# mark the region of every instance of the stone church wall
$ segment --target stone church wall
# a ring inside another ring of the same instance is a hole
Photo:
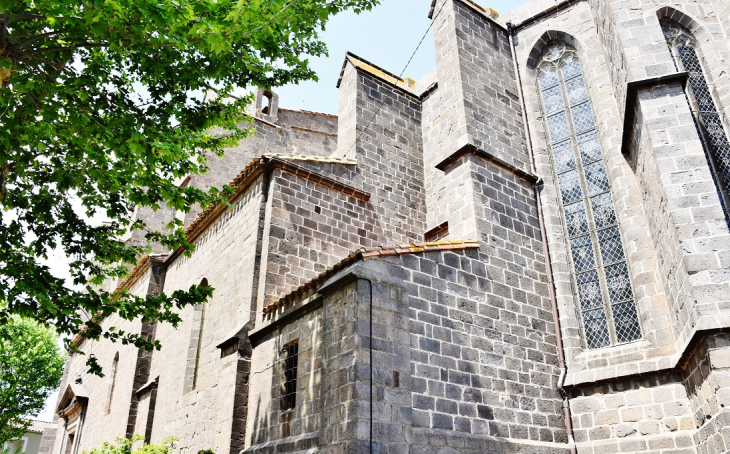
[[[220,188],[227,184],[253,159],[266,154],[281,154],[319,156],[330,156],[337,147],[337,117],[331,115],[283,109],[279,108],[276,117],[265,116],[269,122],[257,117],[252,125],[256,131],[253,136],[240,142],[237,146],[227,149],[223,157],[210,156],[208,163],[209,171],[202,175],[191,176],[189,184],[204,190],[214,187]],[[201,212],[200,207],[196,207],[185,215],[185,224],[192,222]]]
[[[457,49],[461,93],[465,118],[459,119],[466,122],[469,144],[520,170],[528,171],[530,167],[526,146],[517,85],[508,38],[505,28],[476,10],[467,2],[457,1],[452,2],[456,39],[444,45]],[[454,152],[463,144],[451,143],[450,151]]]
[[[586,4],[581,2],[519,30],[517,49],[537,163],[537,172],[546,182],[543,199],[569,367],[568,384],[572,386],[571,406],[579,452],[663,452],[666,448],[693,453],[697,438],[692,393],[686,386],[680,355],[695,355],[691,347],[685,352],[688,326],[696,326],[700,311],[707,310],[725,298],[719,293],[689,293],[711,291],[725,294],[723,273],[709,271],[717,265],[710,257],[691,256],[703,247],[715,257],[722,256],[727,228],[716,214],[708,217],[714,187],[708,186],[707,161],[689,158],[688,153],[703,153],[689,116],[679,118],[687,108],[680,86],[664,85],[632,95],[638,99],[633,117],[634,143],[630,156],[621,157],[621,125],[626,94],[613,78],[653,77],[669,67],[664,60],[669,54],[656,18],[656,8],[617,8],[620,2],[594,2],[610,15],[585,14]],[[572,298],[567,265],[568,252],[565,248],[556,192],[534,77],[530,70],[530,50],[541,34],[556,30],[573,39],[582,64],[613,189],[613,194],[631,265],[645,339],[654,344],[618,347],[595,353],[582,350],[572,339],[580,339],[577,323],[571,319]],[[658,378],[636,379],[631,375],[660,369]],[[615,61],[625,51],[627,68],[617,68]],[[600,385],[589,384],[602,378],[609,381]],[[685,268],[693,263],[697,268],[689,274]],[[623,50],[612,50],[619,42]],[[609,35],[614,28],[619,37]]]
[[[89,393],[88,424],[81,450],[137,430],[149,432],[153,443],[176,434],[183,454],[210,448],[221,454],[276,454],[289,452],[467,454],[479,452],[568,453],[569,449],[559,385],[561,378],[549,290],[554,284],[567,364],[565,382],[578,453],[718,453],[730,450],[730,339],[725,332],[730,323],[730,237],[681,81],[676,73],[658,21],[662,15],[682,16],[695,33],[716,102],[730,115],[728,2],[679,0],[668,6],[653,0],[582,0],[560,3],[538,0],[499,20],[469,0],[446,0],[433,5],[437,67],[415,85],[348,53],[340,78],[340,117],[280,109],[258,114],[256,135],[209,165],[212,171],[187,182],[202,188],[228,183],[255,156],[279,153],[345,157],[351,161],[300,158],[259,164],[257,176],[228,209],[199,231],[192,256],[175,255],[134,283],[130,291],[140,296],[173,291],[206,281],[217,290],[207,304],[183,309],[179,327],[124,322],[112,317],[103,322],[154,335],[164,347],[150,356],[109,342],[81,344],[109,373],[116,350],[121,354],[111,411],[106,413],[111,380],[85,375],[84,355],[70,355],[64,384],[80,376]],[[534,66],[546,45],[557,38],[574,47],[581,64],[606,165],[642,329],[641,341],[590,350],[586,346],[571,276],[570,256]],[[298,345],[296,406],[283,408],[284,350],[294,342]],[[431,252],[419,245],[427,231],[445,223],[448,240],[475,240],[480,244],[430,243]],[[534,188],[542,204],[549,258],[542,243]],[[178,213],[139,213],[158,228]],[[53,454],[58,454],[63,436],[60,424]],[[523,126],[520,97],[524,96],[527,134]],[[516,63],[511,59],[510,32],[516,48]],[[200,210],[187,214],[188,223]]]
[[[264,300],[259,310],[310,280],[360,247],[373,247],[388,241],[371,203],[353,197],[284,171],[276,169],[271,178],[271,198],[268,225],[266,264],[266,275],[260,297]]]
[[[702,454],[727,451],[730,447],[730,411],[727,407],[730,403],[730,337],[726,334],[715,334],[702,339],[685,366],[685,386],[690,399],[692,411],[694,412],[697,430],[693,438],[698,448],[697,452]]]
[[[530,166],[526,147],[517,87],[506,29],[487,17],[468,2],[447,0],[434,11],[434,37],[437,57],[436,76],[437,88],[423,100],[424,161],[426,174],[428,218],[429,229],[448,221],[451,228],[458,226],[463,219],[450,219],[449,210],[443,208],[453,197],[454,187],[447,187],[442,172],[436,169],[437,165],[467,146],[471,146],[502,163],[528,173]]]
[[[351,184],[370,195],[370,203],[374,211],[376,224],[386,233],[385,244],[401,244],[422,241],[425,230],[425,200],[423,154],[421,131],[421,101],[416,95],[396,87],[369,73],[359,69],[351,62],[347,62],[339,86],[355,90],[357,111],[340,122],[340,134],[350,137],[353,129],[357,132],[353,158],[358,162]]]
[[[571,397],[571,407],[575,424],[575,436],[581,453],[634,452],[642,452],[657,454],[665,452],[694,453],[692,435],[696,427],[690,403],[680,373],[665,373],[651,378],[621,380],[617,383],[584,387],[574,390]]]
[[[230,334],[242,327],[251,317],[259,222],[263,193],[266,189],[263,177],[259,178],[233,202],[233,207],[221,215],[195,242],[196,248],[191,257],[179,256],[168,268],[164,291],[169,294],[178,289],[185,289],[206,279],[215,290],[212,298],[206,303],[197,368],[196,385],[193,390],[191,379],[195,372],[200,316],[194,317],[195,308],[187,307],[180,313],[183,321],[176,329],[169,325],[158,325],[157,336],[163,346],[162,353],[155,355],[150,377],[160,376],[151,442],[158,443],[171,434],[176,434],[182,453],[195,452],[201,449],[213,449],[217,452],[226,452],[231,442],[234,411],[245,411],[245,407],[234,409],[230,392],[235,388],[238,358],[236,354],[223,357],[216,346]]]
[[[367,450],[372,437],[373,448],[379,452],[436,452],[445,448],[453,452],[517,452],[564,453],[565,429],[559,414],[561,402],[554,385],[557,378],[554,340],[547,310],[535,309],[536,290],[523,291],[498,282],[500,278],[491,274],[484,253],[456,251],[413,254],[380,258],[351,266],[331,278],[320,293],[294,304],[297,309],[319,303],[322,307],[280,324],[254,350],[254,362],[262,373],[253,375],[252,387],[262,391],[252,400],[263,408],[248,422],[253,444],[245,452],[286,452],[318,446],[332,453],[357,452],[357,448]],[[300,343],[300,352],[312,350],[312,355],[300,360],[303,378],[299,380],[295,422],[291,426],[291,438],[282,438],[278,410],[280,375],[277,371],[277,350],[297,337]],[[339,276],[357,276],[340,284]],[[313,339],[319,339],[322,346],[315,348]]]
[[[82,427],[77,449],[79,453],[98,446],[103,442],[126,436],[126,432],[137,362],[137,349],[132,345],[124,345],[103,339],[99,341],[85,340],[78,346],[85,354],[69,353],[63,380],[60,389],[60,399],[70,384],[80,384],[88,394],[88,402],[84,420],[107,427],[106,431],[90,430],[84,431]],[[122,331],[134,333],[141,331],[141,321],[125,321],[116,314],[101,321],[104,329],[113,326]],[[149,270],[129,288],[130,294],[144,297],[149,290],[151,283],[151,273]],[[92,355],[103,369],[104,377],[100,377],[87,372],[86,360]],[[55,454],[65,443],[67,436],[61,423],[61,428],[57,431],[53,447]],[[114,374],[114,359],[118,352],[119,358]],[[112,390],[112,380],[115,384]]]
[[[323,323],[328,323],[324,320],[321,309],[304,316],[289,324],[269,336],[255,347],[252,362],[257,365],[251,372],[250,385],[251,389],[246,442],[247,453],[276,453],[279,440],[290,446],[292,451],[305,450],[318,445],[322,416],[322,377],[325,360],[323,356],[326,346],[323,342]],[[282,353],[285,347],[293,342],[298,342],[297,398],[295,410],[291,416],[281,405],[285,363]],[[343,345],[338,338],[328,349]]]
[[[611,87],[610,65],[604,56],[602,39],[596,34],[596,27],[588,2],[579,2],[569,8],[519,29],[516,41],[516,47],[530,131],[533,142],[537,173],[545,182],[541,195],[549,246],[551,255],[567,361],[569,365],[568,382],[589,382],[601,377],[613,377],[627,374],[634,368],[638,369],[637,361],[649,357],[660,357],[668,354],[666,347],[674,341],[674,334],[669,327],[669,313],[662,285],[657,285],[661,280],[654,254],[648,219],[642,203],[638,198],[639,182],[621,153],[621,131],[612,125],[621,124],[620,109]],[[548,39],[568,39],[577,50],[597,125],[597,129],[610,181],[625,250],[629,258],[630,268],[645,338],[652,343],[643,345],[633,344],[594,352],[584,348],[570,275],[569,254],[565,239],[566,233],[559,207],[557,183],[543,119],[536,79],[534,46],[544,46]]]

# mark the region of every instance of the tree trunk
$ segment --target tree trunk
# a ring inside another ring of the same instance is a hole
[[[4,162],[0,167],[0,199],[4,199],[6,192],[6,185],[9,172],[10,164],[9,162]]]

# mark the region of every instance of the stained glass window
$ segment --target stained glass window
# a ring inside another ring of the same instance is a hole
[[[726,221],[730,228],[730,143],[723,124],[723,119],[716,106],[702,68],[701,62],[696,49],[696,42],[693,36],[685,27],[665,18],[660,21],[663,32],[678,69],[682,68],[688,72],[688,83],[692,97],[690,104],[698,133],[702,140],[706,157],[712,173],[725,214]]]
[[[538,66],[538,87],[542,96],[542,103],[560,194],[560,202],[569,243],[573,281],[576,290],[586,347],[594,349],[641,339],[641,330],[636,309],[633,291],[606,170],[596,130],[596,125],[580,64],[573,49],[564,42],[555,42],[547,47]]]

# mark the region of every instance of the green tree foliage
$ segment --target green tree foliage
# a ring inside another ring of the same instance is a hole
[[[0,324],[0,446],[10,440],[19,438],[24,435],[31,422],[28,417],[36,416],[43,408],[46,399],[59,385],[63,371],[65,357],[58,347],[58,337],[52,329],[47,328],[32,320],[14,316],[4,323]]]
[[[136,433],[131,439],[117,438],[115,443],[104,442],[101,447],[87,451],[83,451],[82,454],[171,454],[177,451],[176,437],[168,437],[159,444],[143,444],[138,448],[134,449],[134,445],[145,438]]]
[[[0,313],[0,324],[6,323],[12,313],[30,317],[65,334],[78,334],[95,339],[106,337],[148,348],[158,347],[135,334],[103,329],[97,321],[116,312],[120,317],[179,323],[178,308],[204,301],[212,290],[194,287],[167,295],[143,298],[103,291],[97,286],[108,278],[121,278],[145,251],[145,247],[128,247],[119,239],[127,231],[146,227],[140,222],[132,222],[133,207],[169,207],[187,212],[195,204],[225,203],[226,188],[206,191],[174,184],[185,176],[206,172],[206,156],[217,155],[251,133],[244,107],[252,98],[233,98],[235,87],[269,87],[316,78],[306,58],[327,53],[317,34],[331,16],[349,7],[358,12],[372,7],[379,0],[0,0],[0,258],[0,297],[9,303]],[[170,248],[191,249],[179,221],[173,221],[164,232],[150,232],[146,238]],[[70,259],[73,286],[53,275],[43,261],[54,248],[60,248]],[[112,222],[93,224],[88,219],[101,215]],[[215,99],[203,100],[203,93],[216,92]]]

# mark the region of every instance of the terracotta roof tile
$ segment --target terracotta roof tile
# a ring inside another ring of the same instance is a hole
[[[124,279],[122,279],[112,293],[113,294],[120,292],[132,286],[144,273],[152,263],[156,262],[161,265],[168,256],[160,254],[161,255],[147,255],[143,256],[127,275]],[[83,340],[83,336],[81,334],[77,334],[71,342],[77,346],[79,346]],[[98,323],[102,319],[99,313],[93,316],[92,319]],[[82,332],[87,328],[83,327]],[[113,298],[117,298],[117,296],[113,296]]]
[[[315,293],[317,288],[333,275],[360,259],[368,259],[385,256],[391,256],[424,252],[453,250],[476,249],[480,247],[476,240],[451,240],[431,242],[417,243],[392,247],[361,248],[354,251],[345,258],[296,289],[283,296],[263,309],[264,314],[271,312],[289,303],[292,299],[310,295]]]
[[[291,162],[308,162],[326,164],[356,165],[357,161],[349,159],[300,155],[272,154],[266,154],[251,161],[229,184],[234,190],[234,194],[229,197],[229,201],[236,197],[250,182],[253,176],[257,176],[262,170],[264,165],[276,161],[284,163]],[[196,232],[199,228],[207,223],[216,210],[220,209],[225,205],[210,205],[200,213],[196,219],[186,228],[185,233],[189,241],[194,237]],[[328,186],[334,189],[357,197],[361,191],[333,181]],[[299,171],[307,175],[304,177],[320,183],[324,180],[330,180],[325,177],[313,173],[297,167],[296,169],[292,168],[286,170],[293,172]]]
[[[33,419],[32,418],[31,424],[27,432],[42,433],[45,428],[50,428],[55,427],[55,423]]]
[[[248,184],[247,180],[250,176],[258,173],[264,165],[272,161],[287,162],[310,162],[327,164],[356,165],[356,161],[348,159],[300,155],[274,154],[267,154],[252,160],[228,185],[234,188],[235,192],[229,200],[236,196],[240,190]],[[161,262],[175,254],[168,255],[143,256],[137,264],[117,286],[114,292],[119,292],[130,287],[147,269],[150,264],[150,260]],[[205,225],[216,210],[222,210],[223,205],[210,205],[186,228],[185,233],[189,241],[201,226]],[[304,170],[304,177],[322,184],[326,180],[331,183],[326,185],[342,192],[350,193],[356,197],[365,195],[354,188],[330,180],[325,177]],[[75,336],[72,342],[78,346],[84,338],[80,334]],[[301,167],[289,168],[284,169],[300,175]]]
[[[301,113],[310,115],[327,117],[334,118],[338,118],[338,116],[336,115],[326,113],[322,112],[317,112],[305,110],[297,109],[293,109],[281,108],[281,107],[277,110],[281,111],[285,111],[297,113]]]

